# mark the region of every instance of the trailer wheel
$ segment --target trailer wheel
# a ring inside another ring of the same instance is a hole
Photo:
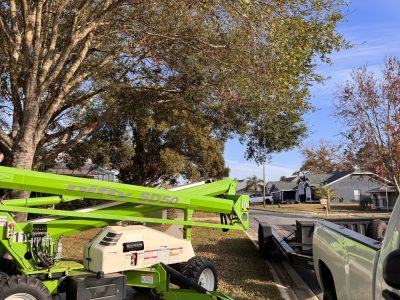
[[[18,276],[14,275],[6,279],[0,279],[0,299],[9,300],[51,300],[52,297],[48,290],[43,283],[39,280],[33,277],[23,276]]]
[[[368,237],[376,240],[382,242],[386,233],[387,225],[384,221],[377,219],[373,219],[369,224],[367,228],[366,235]]]
[[[198,284],[204,288],[209,291],[213,291],[217,289],[218,280],[217,279],[217,273],[215,265],[213,261],[205,257],[195,256],[190,259],[182,268],[181,273],[185,276],[189,278],[194,279]]]

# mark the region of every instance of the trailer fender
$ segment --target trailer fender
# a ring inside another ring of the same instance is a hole
[[[272,253],[273,246],[272,233],[272,229],[270,225],[267,224],[269,223],[260,222],[259,224],[258,233],[258,237],[259,251],[260,255],[263,259],[270,260]]]

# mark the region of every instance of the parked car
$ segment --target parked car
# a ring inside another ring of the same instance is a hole
[[[263,194],[261,193],[255,193],[250,195],[249,194],[250,201],[250,205],[263,204]],[[265,203],[267,204],[271,204],[273,200],[272,201],[272,196],[266,196],[265,199]]]

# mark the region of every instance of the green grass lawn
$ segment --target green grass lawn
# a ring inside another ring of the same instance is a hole
[[[193,228],[193,244],[196,255],[206,256],[214,260],[217,266],[219,277],[219,290],[237,300],[253,299],[257,300],[266,299],[283,299],[274,281],[266,263],[259,256],[258,252],[250,240],[244,232],[235,230],[231,230],[225,233],[220,230],[214,229]]]

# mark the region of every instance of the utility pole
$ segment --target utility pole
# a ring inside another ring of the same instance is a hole
[[[265,197],[265,161],[263,164],[263,206],[264,208],[266,203],[265,199],[266,195]]]
[[[387,181],[385,181],[385,185],[386,195],[386,210],[388,211],[389,210],[388,199],[388,188]]]

